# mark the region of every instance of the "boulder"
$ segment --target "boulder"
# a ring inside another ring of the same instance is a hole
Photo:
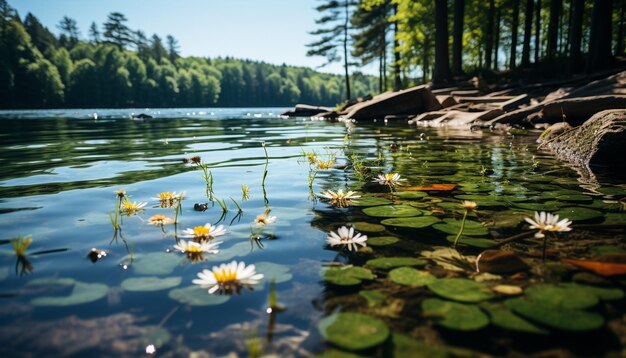
[[[542,133],[537,140],[538,143],[542,143],[563,133],[572,128],[567,122],[559,122],[551,125],[546,128]]]
[[[542,122],[553,123],[565,121],[574,126],[580,125],[594,114],[604,110],[626,108],[626,95],[603,95],[596,96],[569,98],[556,100],[549,103],[545,104],[541,110],[528,116],[527,120],[533,123]]]
[[[355,104],[342,113],[342,118],[347,118],[361,120],[375,119],[377,118],[381,119],[388,115],[414,115],[429,111],[442,109],[442,107],[430,90],[427,85],[423,85],[396,92],[385,93],[374,97],[370,100]]]
[[[334,109],[328,107],[316,106],[309,105],[305,104],[297,104],[293,110],[285,112],[281,114],[282,116],[297,117],[311,117],[323,112],[330,112]]]

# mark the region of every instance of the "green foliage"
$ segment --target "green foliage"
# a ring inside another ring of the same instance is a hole
[[[377,346],[385,341],[389,335],[389,330],[382,320],[362,314],[345,312],[347,313],[336,313],[328,316],[320,320],[318,327],[320,333],[325,339],[342,348],[349,350],[361,350]]]

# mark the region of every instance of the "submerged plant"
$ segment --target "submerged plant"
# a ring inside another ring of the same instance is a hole
[[[360,198],[360,195],[356,195],[357,193],[353,191],[349,191],[345,193],[340,189],[336,192],[330,190],[322,191],[320,194],[321,197],[328,200],[331,205],[335,205],[341,208],[350,205],[351,200]]]
[[[355,252],[359,249],[358,245],[366,247],[367,236],[359,233],[355,234],[354,228],[349,228],[345,226],[340,227],[335,234],[332,230],[329,234],[326,241],[328,245],[332,247],[336,246],[340,246],[347,247],[350,252],[353,248]]]
[[[119,189],[115,191],[116,195],[116,202],[114,214],[109,213],[109,218],[110,216],[111,223],[115,231],[119,230],[120,228],[119,218],[121,205],[122,205],[122,201],[126,199],[126,191],[123,189]]]
[[[203,174],[202,178],[203,178],[206,184],[206,188],[205,193],[208,199],[212,201],[214,196],[213,186],[214,182],[212,172],[208,168],[208,164],[203,162],[200,156],[194,156],[190,158],[184,158],[182,163],[194,165],[202,170]]]
[[[234,199],[235,198],[230,197],[231,201],[233,201],[233,202],[237,208],[238,212],[241,213],[243,212],[243,210],[239,203]]]
[[[262,147],[264,151],[265,157],[265,164],[264,169],[261,186],[262,188],[265,206],[269,206],[269,202],[267,198],[267,194],[265,186],[265,181],[268,174],[269,157],[267,151],[265,142],[262,142]]]
[[[457,243],[463,232],[467,216],[470,211],[474,211],[477,207],[477,203],[472,201],[468,201],[466,200],[461,203],[461,206],[465,209],[460,229],[457,235],[454,240],[453,247],[456,247]]]
[[[215,198],[215,202],[216,200],[222,210],[223,215],[224,214],[228,212],[229,210],[226,203],[225,199],[221,199]]]
[[[18,235],[18,237],[10,241],[14,250],[16,256],[20,257],[24,257],[26,254],[26,250],[31,246],[32,242],[32,236],[30,235],[25,236],[27,237],[22,237],[22,235]]]
[[[231,263],[225,264],[219,266],[213,266],[212,270],[205,269],[197,274],[198,278],[193,280],[193,283],[204,287],[208,286],[208,293],[212,294],[216,293],[221,294],[225,294],[240,293],[243,286],[250,286],[259,283],[265,275],[256,273],[256,269],[254,265],[247,265],[243,262],[232,261]]]
[[[379,174],[375,179],[374,177],[373,181],[381,185],[385,185],[389,187],[390,191],[393,192],[396,186],[400,186],[403,185],[402,181],[406,181],[406,179],[401,178],[400,174],[398,173],[387,173],[385,174]]]
[[[529,229],[538,229],[538,233],[534,234],[535,238],[543,239],[542,259],[545,260],[546,247],[547,245],[546,236],[545,232],[565,232],[573,230],[570,226],[573,222],[565,218],[559,221],[559,215],[546,212],[535,212],[534,219],[526,217],[525,221],[531,225]]]

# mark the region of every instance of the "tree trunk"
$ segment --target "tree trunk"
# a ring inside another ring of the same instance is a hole
[[[450,76],[448,45],[448,13],[447,0],[435,0],[435,65],[433,77],[433,83],[438,83],[449,82]]]
[[[345,71],[346,93],[346,99],[349,100],[351,99],[351,93],[350,84],[348,54],[348,25],[350,20],[349,13],[349,2],[346,0],[344,10],[345,8],[345,15],[344,30],[343,28],[344,34],[343,44],[344,54],[344,67]]]
[[[534,0],[527,0],[526,3],[525,15],[524,26],[524,34],[522,54],[522,66],[527,67],[530,63],[530,44],[532,28],[532,24],[534,5]]]
[[[399,46],[397,38],[398,28],[398,22],[395,20],[393,24],[394,28],[394,47],[393,51],[394,55],[394,91],[400,90],[401,86],[401,82],[400,61],[401,61],[400,57],[400,53],[398,49]],[[394,4],[394,14],[397,14],[397,4]]]
[[[567,62],[567,72],[571,74],[580,70],[581,58],[582,22],[583,24],[584,4],[584,0],[572,0],[571,7],[572,5],[572,17],[570,23],[570,27],[569,56]]]
[[[612,62],[611,43],[612,7],[612,0],[594,0],[590,38],[589,51],[589,60],[587,64],[586,72],[589,73],[609,67]]]
[[[618,55],[624,54],[625,30],[625,26],[626,26],[625,22],[626,2],[625,0],[621,0],[619,8],[620,8],[620,18],[618,28],[617,41],[615,54]]]
[[[548,60],[552,60],[556,57],[557,51],[558,39],[559,21],[561,14],[562,4],[562,0],[550,0],[550,8],[548,29],[547,40],[547,54]]]
[[[462,46],[463,38],[464,16],[465,0],[455,0],[454,5],[453,45],[452,64],[452,70],[454,75],[460,75],[463,73],[462,68]]]
[[[494,59],[493,68],[494,70],[498,70],[499,62],[499,54],[500,34],[500,30],[501,12],[499,8],[496,12],[495,31],[494,29],[495,34],[494,47]]]
[[[542,5],[541,4],[541,0],[537,0],[537,3],[535,19],[535,43],[534,62],[537,63],[539,62],[540,54],[541,42],[540,38],[541,28],[541,9]]]
[[[509,69],[515,69],[516,65],[517,47],[517,43],[519,20],[519,10],[520,0],[513,0],[512,19],[511,40],[511,44],[509,64]]]
[[[489,7],[487,15],[487,28],[485,32],[485,67],[490,70],[492,66],[493,39],[494,22],[495,8],[495,0],[489,0]]]

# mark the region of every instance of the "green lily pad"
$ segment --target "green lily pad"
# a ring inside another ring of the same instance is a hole
[[[72,290],[68,296],[48,296],[38,297],[31,300],[31,304],[35,306],[70,306],[88,303],[96,301],[106,296],[108,292],[108,286],[100,283],[88,283],[67,279],[59,278],[61,279],[54,279],[32,280],[28,285],[48,285],[73,286]]]
[[[582,221],[598,219],[603,217],[602,212],[595,210],[587,208],[581,207],[566,207],[561,209],[555,213],[559,215],[560,219],[566,218],[573,221]]]
[[[425,197],[429,195],[425,192],[419,191],[397,191],[399,192],[394,192],[393,195],[402,199],[420,199]]]
[[[255,266],[256,272],[264,275],[264,281],[269,282],[273,281],[276,283],[281,283],[289,281],[293,278],[293,274],[288,266],[274,263],[270,262],[258,262],[254,264]]]
[[[487,311],[491,319],[491,323],[496,326],[502,328],[514,331],[536,334],[548,334],[549,331],[539,327],[528,321],[516,315],[504,306],[500,304],[484,302],[479,305],[480,307]]]
[[[343,267],[332,267],[325,270],[323,277],[325,281],[329,282],[336,285],[345,286],[351,286],[360,284],[364,280],[371,280],[376,277],[370,270],[362,267],[354,266],[347,266]]]
[[[181,284],[182,278],[180,277],[168,277],[162,278],[149,276],[147,277],[129,278],[123,281],[121,285],[126,291],[139,292],[145,292],[156,291],[173,288]]]
[[[251,252],[251,246],[249,242],[239,242],[225,249],[220,249],[219,253],[210,256],[212,261],[227,261],[232,259],[235,257],[241,257],[246,255]]]
[[[428,272],[424,271],[420,271],[409,267],[401,267],[394,269],[389,272],[389,279],[393,282],[402,285],[413,287],[419,287],[427,285],[437,280],[437,278],[432,275]]]
[[[380,223],[387,226],[401,227],[406,228],[412,228],[416,229],[419,228],[423,228],[431,226],[436,223],[441,222],[438,218],[431,216],[422,216],[418,217],[398,218],[383,219]]]
[[[492,215],[486,223],[486,226],[497,229],[506,228],[515,228],[526,221],[523,218],[531,216],[534,214],[527,212],[523,212],[520,210],[506,210]]]
[[[368,306],[369,307],[374,307],[380,304],[384,301],[386,297],[382,292],[373,290],[363,290],[359,292],[359,295],[363,297],[367,300]]]
[[[352,224],[356,231],[364,232],[381,232],[385,230],[384,226],[379,224],[364,222],[356,222]],[[370,242],[368,238],[368,240],[368,245]]]
[[[538,284],[538,285],[531,286],[526,289],[526,296],[529,300],[547,305],[569,309],[582,309],[594,306],[598,303],[598,296],[581,286],[577,285]]]
[[[571,286],[578,290],[582,290],[595,295],[601,300],[606,301],[615,300],[619,300],[625,297],[624,292],[622,289],[615,287],[603,287],[587,285],[577,284],[562,284],[566,286]]]
[[[626,188],[615,186],[611,187],[603,187],[597,190],[606,195],[614,195],[618,196],[622,195],[626,195]]]
[[[587,195],[577,194],[563,194],[565,195],[560,195],[555,198],[558,200],[563,201],[574,202],[585,203],[589,203],[593,201],[593,197]]]
[[[385,246],[392,245],[400,241],[400,239],[396,237],[390,236],[384,236],[380,237],[368,237],[367,244],[371,246],[377,247],[378,246]]]
[[[448,234],[452,234],[456,235],[460,231],[462,220],[444,219],[442,223],[433,224],[433,228]],[[463,230],[463,235],[472,236],[483,236],[489,234],[488,229],[486,228],[479,222],[468,220],[466,220]]]
[[[422,211],[412,206],[406,205],[386,205],[384,206],[376,206],[363,209],[363,213],[370,216],[377,217],[395,218],[402,217],[412,217],[422,215]]]
[[[209,294],[207,289],[196,285],[180,288],[169,290],[168,297],[183,304],[194,306],[205,306],[218,305],[227,302],[230,298],[230,296],[226,295]]]
[[[476,202],[479,207],[495,207],[504,206],[507,204],[498,197],[494,195],[470,195],[464,194],[466,195],[459,195],[455,196],[456,199],[473,201]]]
[[[511,309],[516,313],[534,322],[553,328],[568,331],[586,331],[600,329],[604,324],[604,318],[597,314],[575,309],[569,309],[548,304],[532,300],[528,300],[520,297],[505,301],[505,305]]]
[[[181,261],[181,257],[173,253],[155,252],[152,253],[137,255],[135,260],[132,266],[136,274],[143,275],[166,275],[171,274],[175,267],[179,265]]]
[[[514,207],[527,210],[538,211],[544,211],[553,212],[558,210],[562,208],[563,204],[557,201],[547,201],[542,203],[540,202],[521,203],[519,202],[513,203]]]
[[[424,266],[428,263],[426,260],[410,257],[383,257],[372,259],[367,261],[366,264],[376,269],[387,270],[392,269],[397,267],[408,266]]]
[[[435,317],[437,324],[452,330],[469,331],[477,330],[486,327],[489,323],[489,318],[477,305],[460,303],[443,300],[435,298],[429,298],[422,301],[422,309],[425,316]]]
[[[468,246],[480,248],[489,248],[497,245],[498,243],[493,240],[480,238],[476,238],[461,236],[458,241],[459,244],[464,244]],[[452,243],[455,241],[456,235],[450,235],[446,237],[447,241]]]
[[[477,302],[492,298],[494,297],[494,293],[487,288],[484,284],[472,280],[461,278],[445,278],[434,281],[428,284],[428,288],[439,296],[456,301],[467,302]]]
[[[162,327],[156,327],[140,337],[141,342],[145,346],[152,344],[157,348],[163,347],[165,345],[171,340],[171,335],[168,330]]]
[[[382,205],[388,205],[393,203],[389,200],[385,198],[372,196],[363,196],[360,198],[356,199],[351,202],[351,206],[360,207],[366,207]]]
[[[341,348],[354,351],[366,349],[374,347],[384,342],[389,337],[389,331],[384,322],[376,318],[357,313],[335,313],[320,320],[318,324],[318,329],[320,333],[325,339]]]
[[[626,213],[606,213],[605,216],[605,220],[601,223],[604,225],[626,225]]]
[[[446,358],[451,356],[444,347],[437,347],[423,341],[399,334],[392,334],[393,346],[393,357],[431,358]],[[458,355],[459,357],[464,355]]]

